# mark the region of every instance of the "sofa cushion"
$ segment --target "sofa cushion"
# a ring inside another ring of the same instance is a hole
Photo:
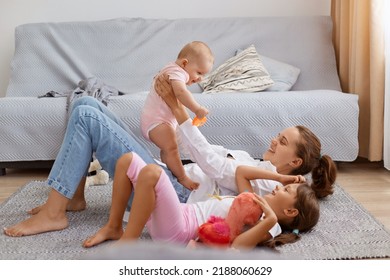
[[[205,93],[227,92],[231,91],[246,92],[256,92],[261,91],[273,85],[274,84],[267,70],[262,63],[254,45],[248,46],[248,48],[229,59],[209,74],[199,83]]]
[[[300,73],[300,69],[294,66],[262,55],[260,55],[260,59],[266,69],[269,73],[271,78],[275,83],[264,91],[289,91],[296,82]],[[236,55],[242,51],[242,49],[238,49],[236,52]]]
[[[286,63],[264,56],[260,55],[261,60],[271,77],[274,82],[272,86],[267,88],[266,91],[289,91],[293,87],[297,80],[300,73],[300,69],[296,67]]]

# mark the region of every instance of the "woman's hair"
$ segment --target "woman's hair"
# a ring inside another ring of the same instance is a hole
[[[298,232],[304,232],[309,230],[313,228],[317,223],[319,219],[320,213],[320,208],[318,199],[314,189],[306,183],[303,183],[298,186],[297,191],[297,198],[296,202],[294,206],[298,211],[298,215],[294,218],[292,222],[288,224],[280,224],[284,233],[281,234],[272,239],[266,241],[263,245],[273,248],[276,246],[282,245],[288,243],[292,243],[300,239]]]
[[[301,158],[304,163],[294,170],[292,175],[307,174],[311,172],[312,180],[311,186],[316,194],[317,198],[322,198],[333,193],[333,183],[336,181],[337,169],[336,165],[329,155],[321,155],[321,142],[315,134],[307,128],[303,126],[296,126],[300,134],[301,139],[297,144],[297,148],[296,152],[297,156]]]

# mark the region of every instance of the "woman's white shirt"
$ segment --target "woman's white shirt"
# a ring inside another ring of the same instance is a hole
[[[192,191],[188,199],[187,203],[193,203],[194,205],[199,225],[207,221],[211,215],[218,216],[225,218],[226,217],[234,197],[227,197],[221,200],[211,199],[214,195],[223,196],[233,196],[237,195],[237,189],[235,177],[236,168],[240,165],[245,165],[256,166],[263,169],[276,172],[276,167],[272,165],[270,161],[262,161],[254,159],[245,151],[237,150],[228,150],[221,146],[211,145],[197,127],[192,125],[192,121],[189,119],[177,127],[177,137],[180,149],[182,153],[187,155],[194,163],[184,165],[187,176],[200,184],[198,190]],[[254,191],[258,194],[262,196],[273,191],[276,186],[280,182],[269,180],[258,179],[251,181]],[[273,237],[281,233],[280,225],[277,222],[269,232]],[[227,158],[228,153],[232,155],[234,159]]]
[[[192,192],[187,203],[206,200],[211,196],[215,194],[224,195],[237,195],[237,188],[235,178],[235,174],[237,166],[244,165],[256,166],[263,169],[276,172],[276,167],[272,165],[270,161],[262,161],[254,159],[245,151],[237,150],[229,150],[221,146],[211,145],[197,127],[193,126],[191,120],[189,119],[177,127],[177,135],[180,151],[188,156],[195,164],[187,164],[184,166],[186,173],[192,180],[200,183],[198,190]],[[252,182],[255,192],[262,195],[272,192],[278,183],[277,181],[259,179]],[[232,155],[234,159],[227,158],[228,153]]]

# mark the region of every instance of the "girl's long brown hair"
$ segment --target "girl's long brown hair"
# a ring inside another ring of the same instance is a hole
[[[300,238],[298,233],[295,233],[292,231],[297,230],[300,232],[304,232],[309,230],[313,228],[317,223],[319,219],[320,213],[320,208],[318,199],[316,194],[312,187],[306,183],[298,185],[297,192],[297,200],[294,206],[298,211],[299,213],[290,224],[280,224],[284,232],[278,236],[264,243],[267,246],[273,248],[276,246],[282,245],[287,243],[291,243],[296,241]]]

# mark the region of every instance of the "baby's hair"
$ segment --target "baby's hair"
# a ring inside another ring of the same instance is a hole
[[[179,53],[177,59],[186,58],[192,56],[206,55],[210,57],[210,59],[213,59],[213,54],[211,50],[207,44],[201,41],[192,41],[184,46]]]
[[[277,246],[295,242],[300,239],[298,232],[304,232],[309,230],[313,228],[318,222],[320,214],[320,208],[316,193],[314,189],[306,183],[303,183],[298,186],[297,191],[297,200],[294,206],[298,211],[299,213],[293,220],[290,224],[280,224],[284,232],[281,234],[270,240],[266,241],[263,245],[273,248]]]
[[[322,198],[334,193],[333,192],[333,185],[336,179],[337,173],[337,169],[336,165],[329,155],[321,155],[321,142],[315,134],[307,128],[303,126],[296,126],[300,134],[301,140],[297,144],[297,156],[303,159],[303,164],[294,170],[292,175],[307,174],[311,172],[312,180],[311,186],[318,198]]]

